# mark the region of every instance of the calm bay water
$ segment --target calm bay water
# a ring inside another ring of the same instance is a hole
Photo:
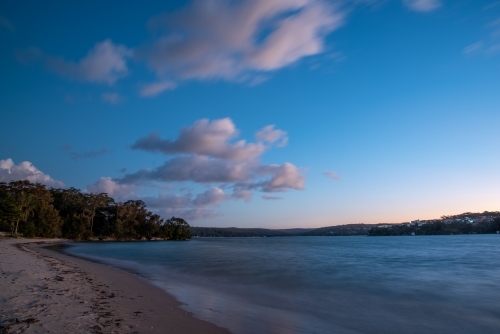
[[[463,236],[387,237],[298,237],[264,238],[201,238],[183,242],[127,242],[73,243],[65,252],[109,264],[138,274],[172,294],[199,318],[221,325],[237,333],[500,333],[500,235],[468,235]]]

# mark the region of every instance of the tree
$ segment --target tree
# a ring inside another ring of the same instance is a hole
[[[12,197],[8,196],[0,196],[0,230],[9,230],[14,235],[14,226],[16,226],[21,218],[21,210],[19,206]]]
[[[106,207],[110,205],[110,204],[114,202],[115,201],[106,194],[107,193],[103,193],[97,194],[91,193],[85,196],[85,197],[87,201],[86,203],[90,211],[91,220],[91,224],[90,229],[92,235],[93,233],[94,219],[96,214],[96,210],[101,207]]]

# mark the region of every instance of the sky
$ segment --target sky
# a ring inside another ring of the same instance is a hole
[[[0,182],[25,179],[52,187],[74,187],[90,193],[106,192],[117,201],[140,199],[165,218],[182,217],[194,226],[286,228],[327,226],[354,223],[395,223],[418,219],[431,219],[450,214],[500,210],[500,0],[269,0],[129,1],[4,1],[0,2]]]

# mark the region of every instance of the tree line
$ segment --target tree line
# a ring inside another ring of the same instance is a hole
[[[22,180],[8,183],[0,182],[0,231],[7,231],[15,235],[21,234],[25,237],[44,237],[49,238],[60,237],[78,240],[88,240],[92,239],[137,240],[142,239],[185,240],[191,237],[189,224],[181,218],[172,217],[166,220],[148,210],[145,203],[140,200],[131,200],[123,202],[117,202],[105,193],[86,193],[74,188],[64,189],[47,188],[43,184]]]
[[[405,224],[395,225],[389,228],[373,228],[368,231],[368,236],[392,236],[415,235],[428,235],[473,234],[492,234],[500,232],[500,216],[489,222],[481,222],[476,224],[472,224],[464,222],[458,222],[450,224],[447,224],[440,220],[431,221],[421,226],[409,226]]]

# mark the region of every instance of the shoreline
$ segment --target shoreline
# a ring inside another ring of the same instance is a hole
[[[0,239],[0,267],[2,279],[0,285],[2,306],[0,310],[0,333],[20,332],[32,333],[36,332],[113,333],[230,333],[228,330],[197,318],[181,308],[182,304],[171,295],[136,275],[110,266],[65,254],[45,247],[60,244],[67,241],[56,239]]]

